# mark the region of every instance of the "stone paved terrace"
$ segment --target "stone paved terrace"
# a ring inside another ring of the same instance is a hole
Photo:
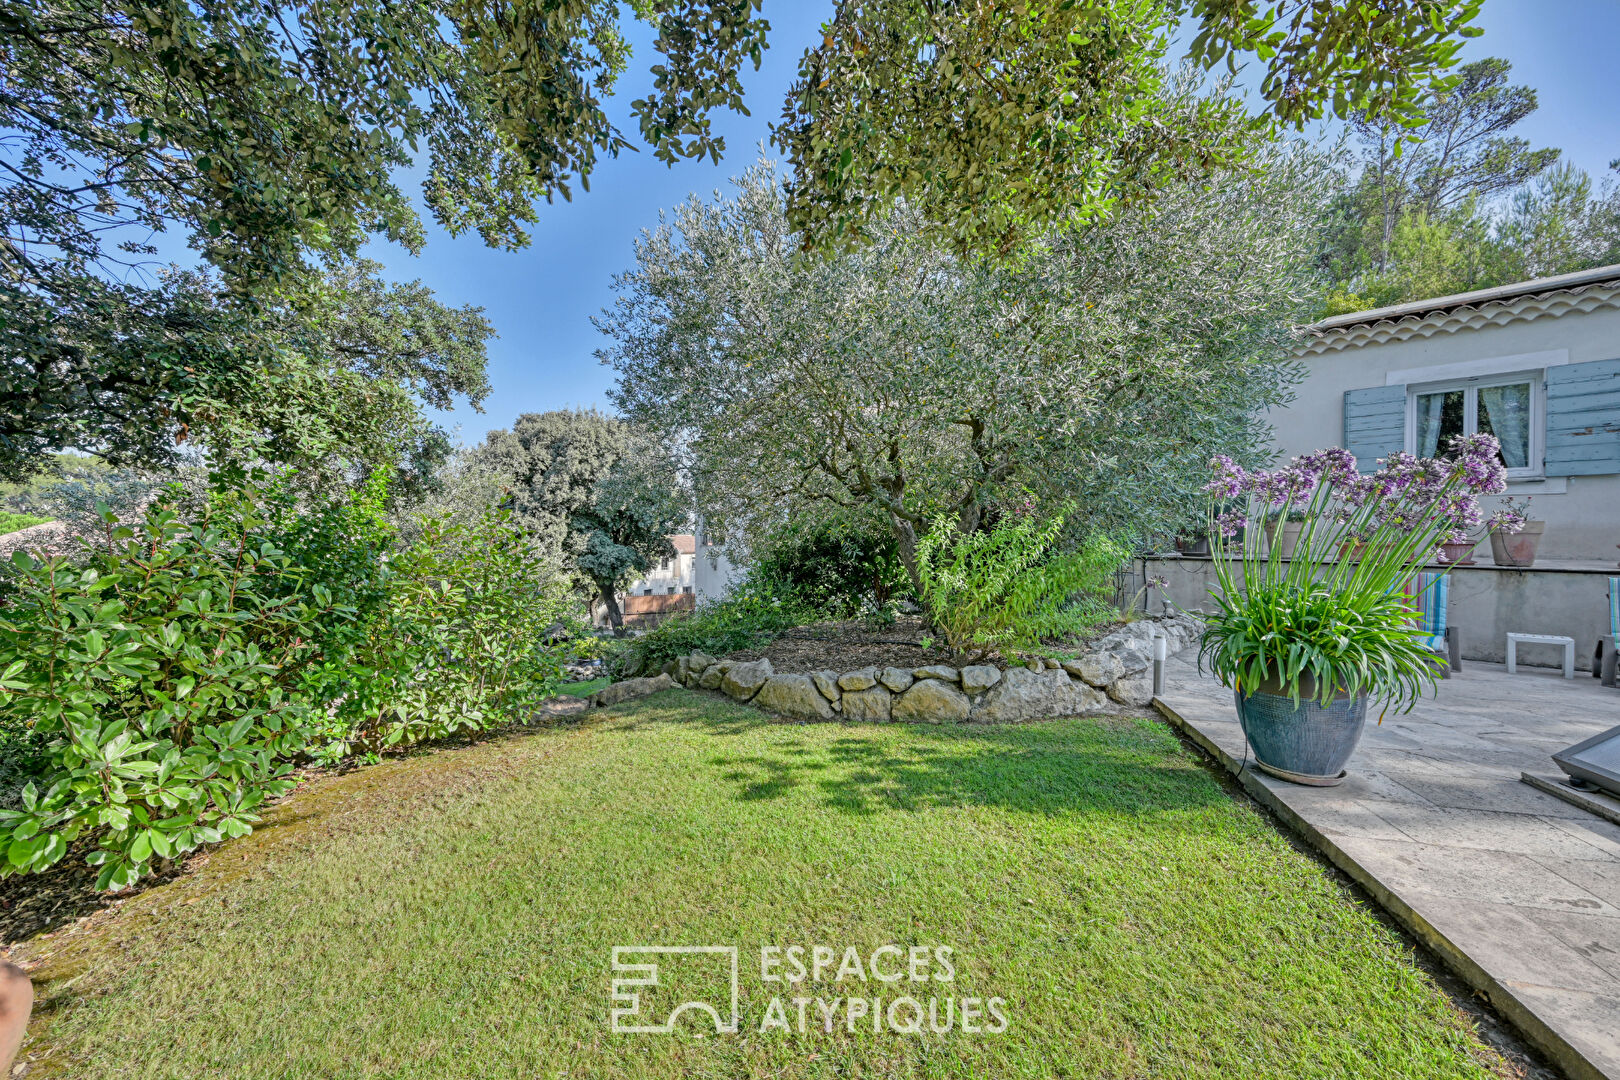
[[[1521,774],[1561,775],[1548,755],[1620,722],[1620,690],[1604,687],[1584,672],[1570,682],[1550,670],[1523,667],[1512,677],[1501,666],[1469,662],[1411,714],[1370,721],[1343,785],[1329,789],[1293,785],[1240,765],[1246,754],[1230,691],[1197,672],[1187,652],[1170,662],[1159,709],[1239,778],[1248,791],[1360,884],[1572,1077],[1620,1079],[1620,826],[1520,781]]]

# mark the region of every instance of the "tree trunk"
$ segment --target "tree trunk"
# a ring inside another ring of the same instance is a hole
[[[912,523],[891,513],[890,518],[892,532],[897,542],[898,553],[917,600],[927,606],[922,594],[922,587],[916,559],[917,539],[915,528]]]
[[[624,622],[623,615],[618,603],[615,591],[610,585],[605,587],[598,581],[598,587],[608,614],[611,627],[615,637],[621,637],[625,636]]]

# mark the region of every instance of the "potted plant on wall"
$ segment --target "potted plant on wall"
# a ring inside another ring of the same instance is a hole
[[[1415,619],[1414,581],[1443,543],[1482,523],[1477,497],[1501,492],[1506,486],[1494,436],[1476,435],[1453,439],[1449,461],[1392,454],[1378,472],[1360,476],[1353,455],[1336,448],[1305,456],[1276,471],[1247,473],[1228,458],[1215,458],[1211,499],[1243,499],[1242,507],[1221,513],[1212,502],[1211,522],[1216,588],[1211,590],[1216,610],[1207,620],[1199,658],[1234,692],[1238,718],[1259,767],[1294,782],[1326,786],[1338,783],[1361,735],[1370,699],[1407,712],[1434,684],[1446,661],[1430,648]],[[1277,543],[1264,552],[1252,527],[1241,544],[1231,540],[1245,523],[1289,519],[1297,511],[1301,530],[1290,560]],[[1508,503],[1491,518],[1491,529],[1508,532],[1524,519],[1522,508]]]
[[[1265,514],[1263,528],[1270,549],[1278,551],[1282,559],[1291,559],[1303,528],[1303,508],[1273,508]]]
[[[1534,563],[1539,542],[1544,531],[1545,521],[1523,521],[1522,528],[1512,532],[1491,528],[1490,539],[1494,564],[1504,567],[1531,567]]]

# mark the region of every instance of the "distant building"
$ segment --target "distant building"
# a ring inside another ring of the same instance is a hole
[[[651,626],[674,612],[693,610],[699,601],[721,597],[737,575],[736,569],[719,546],[703,530],[696,533],[673,534],[669,538],[676,554],[654,565],[643,578],[632,583],[618,598],[627,625]],[[606,606],[598,603],[593,611],[599,626],[608,622]]]

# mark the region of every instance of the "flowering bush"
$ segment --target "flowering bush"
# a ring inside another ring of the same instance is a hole
[[[1301,457],[1280,470],[1248,472],[1223,456],[1212,461],[1210,531],[1214,544],[1217,612],[1209,619],[1199,660],[1208,660],[1216,675],[1235,689],[1275,687],[1295,698],[1314,695],[1325,704],[1337,694],[1370,694],[1409,710],[1444,666],[1417,626],[1410,587],[1419,569],[1436,558],[1441,543],[1465,543],[1468,530],[1485,523],[1478,498],[1505,491],[1505,471],[1494,436],[1482,434],[1452,439],[1445,458],[1420,459],[1404,453],[1391,454],[1375,473],[1359,474],[1354,456],[1337,447]],[[1279,544],[1263,551],[1261,520],[1297,518],[1303,524],[1292,557],[1284,561]],[[1490,528],[1511,533],[1524,525],[1525,506],[1508,502],[1489,519]]]

